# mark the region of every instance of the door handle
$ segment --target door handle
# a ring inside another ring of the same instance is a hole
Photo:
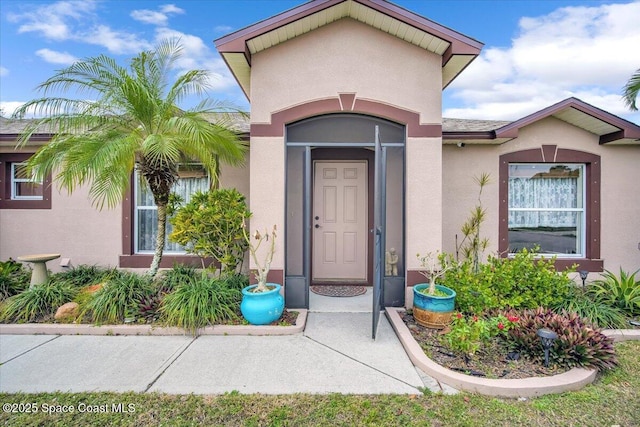
[[[315,216],[315,220],[319,220],[319,216]]]
[[[320,226],[319,224],[315,224],[315,226],[314,226],[316,229],[321,227]]]

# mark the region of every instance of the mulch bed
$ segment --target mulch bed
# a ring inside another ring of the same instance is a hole
[[[443,331],[428,328],[418,324],[409,311],[401,314],[402,319],[415,339],[429,358],[444,367],[464,374],[495,379],[518,379],[532,377],[541,377],[555,375],[568,371],[568,368],[553,366],[545,367],[541,364],[532,362],[525,357],[521,356],[516,360],[508,360],[509,352],[504,342],[497,338],[488,345],[480,348],[474,355],[470,356],[457,353],[450,349],[442,339]]]

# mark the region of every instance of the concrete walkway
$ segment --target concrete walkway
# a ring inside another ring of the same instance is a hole
[[[305,332],[286,336],[116,336],[0,335],[0,392],[53,392],[114,391],[214,394],[235,391],[243,393],[285,394],[295,393],[420,394],[424,387],[436,392],[454,393],[453,389],[439,383],[413,366],[385,316],[381,315],[377,341],[371,340],[371,312],[309,311]]]

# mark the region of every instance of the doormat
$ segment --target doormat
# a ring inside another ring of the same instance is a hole
[[[365,294],[367,290],[365,286],[336,285],[315,285],[311,287],[311,291],[316,294],[325,296],[336,297],[351,297],[360,295]]]

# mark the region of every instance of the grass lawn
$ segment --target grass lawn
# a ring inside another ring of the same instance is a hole
[[[420,425],[431,426],[640,426],[640,341],[616,344],[620,365],[618,369],[600,376],[595,383],[580,391],[520,401],[494,398],[463,393],[453,396],[430,394],[410,396],[400,395],[243,395],[238,393],[210,396],[188,395],[87,393],[0,394],[3,410],[0,414],[0,425],[17,426],[104,426],[210,425],[249,426],[342,426],[365,425],[398,426]],[[8,413],[7,409],[24,410],[38,408],[37,413]],[[73,413],[42,413],[46,410],[72,409]]]

